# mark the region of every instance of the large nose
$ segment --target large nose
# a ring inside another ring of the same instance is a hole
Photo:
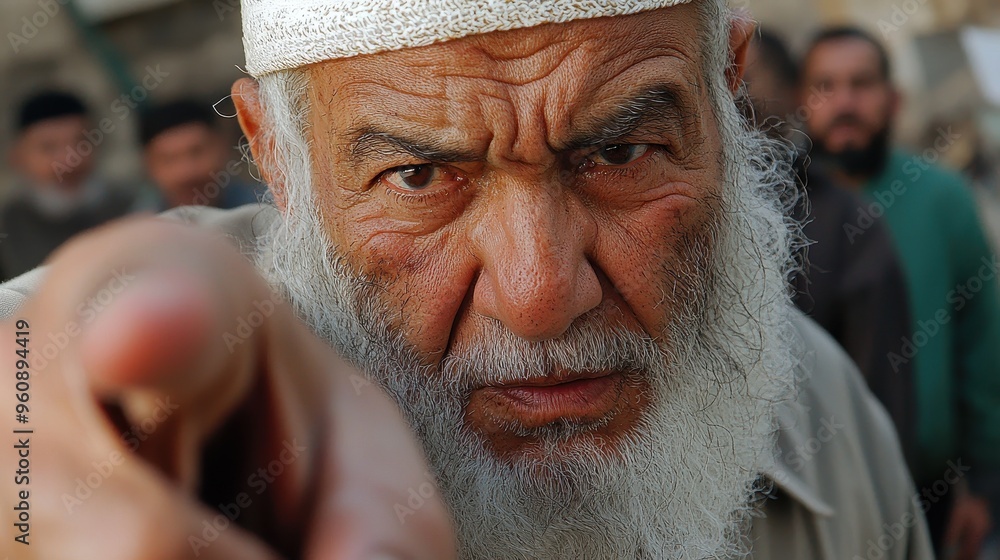
[[[576,318],[599,305],[602,299],[602,288],[587,254],[594,241],[596,227],[590,214],[579,200],[565,191],[538,185],[508,184],[497,188],[490,198],[487,214],[474,228],[471,242],[483,265],[472,298],[475,312],[499,320],[514,334],[525,339],[535,341],[556,337],[565,332]]]

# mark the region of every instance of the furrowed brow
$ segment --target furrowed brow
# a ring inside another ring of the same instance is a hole
[[[622,139],[638,131],[648,128],[656,130],[666,129],[676,131],[683,130],[685,121],[692,117],[691,110],[683,95],[673,85],[658,85],[642,91],[621,103],[611,112],[610,116],[600,119],[572,137],[565,147],[566,150],[582,149],[600,145]]]
[[[443,145],[440,141],[431,139],[410,138],[369,127],[355,131],[352,135],[356,138],[352,143],[351,154],[353,160],[357,163],[369,162],[373,160],[397,158],[401,156],[408,156],[424,161],[438,163],[453,163],[477,161],[481,159],[480,155],[468,150]]]

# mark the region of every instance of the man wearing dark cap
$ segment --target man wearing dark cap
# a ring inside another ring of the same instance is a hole
[[[146,169],[156,188],[155,192],[144,194],[138,203],[141,210],[161,211],[180,206],[195,205],[229,209],[259,201],[259,194],[240,180],[239,175],[243,170],[244,163],[241,157],[229,149],[216,126],[215,116],[207,104],[185,99],[154,108],[143,115],[141,131]]]
[[[5,235],[0,244],[0,278],[12,278],[39,265],[50,253],[65,241],[77,234],[125,214],[132,204],[129,195],[112,188],[94,173],[95,153],[98,147],[87,135],[89,120],[85,104],[74,95],[58,92],[43,92],[26,100],[17,116],[17,135],[8,161],[19,177],[9,199],[0,208],[0,233]]]

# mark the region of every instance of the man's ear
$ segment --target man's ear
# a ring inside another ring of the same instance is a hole
[[[746,9],[735,9],[731,14],[731,24],[729,38],[729,51],[731,59],[726,71],[726,76],[731,92],[736,93],[743,83],[743,78],[746,68],[747,56],[753,35],[757,26]]]
[[[234,83],[231,90],[232,97],[237,113],[237,119],[248,141],[253,159],[261,175],[262,179],[268,187],[278,208],[283,211],[286,204],[284,185],[279,181],[274,181],[276,167],[276,163],[274,159],[275,149],[272,138],[265,133],[265,120],[264,110],[260,102],[258,85],[255,80],[248,78],[242,78]]]

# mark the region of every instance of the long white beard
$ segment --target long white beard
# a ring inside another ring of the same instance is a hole
[[[588,314],[557,340],[533,343],[519,339],[498,325],[476,347],[455,349],[438,366],[426,366],[390,323],[375,283],[349,272],[330,245],[312,197],[310,174],[286,172],[288,214],[265,239],[259,266],[268,279],[293,302],[301,318],[396,399],[419,437],[458,527],[462,559],[701,559],[740,556],[748,551],[744,537],[760,474],[773,461],[774,405],[791,395],[794,336],[785,286],[788,232],[777,198],[780,162],[762,157],[731,165],[713,225],[687,241],[681,262],[668,263],[670,283],[659,288],[676,311],[665,331],[654,338],[614,329],[598,314]],[[595,426],[559,423],[531,432],[542,443],[515,461],[498,459],[463,420],[469,390],[477,381],[532,377],[558,366],[574,370],[612,370],[640,372],[649,386],[649,405],[640,424],[611,444],[594,435]],[[748,132],[733,145],[763,148],[760,138]],[[309,170],[308,161],[298,161],[288,169]]]

